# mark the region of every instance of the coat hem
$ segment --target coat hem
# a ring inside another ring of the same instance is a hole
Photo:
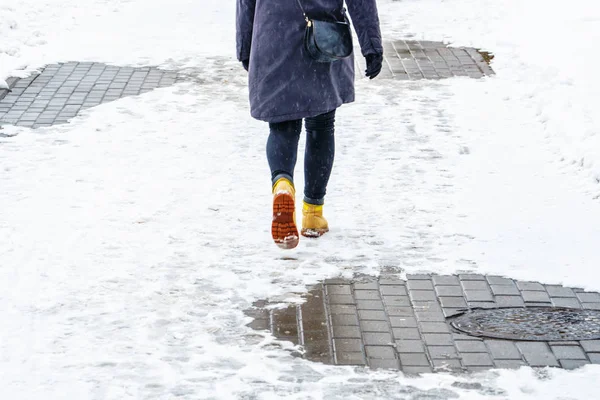
[[[308,110],[294,113],[290,113],[278,115],[274,115],[262,116],[252,115],[253,118],[270,123],[277,123],[286,121],[295,120],[312,117],[327,113],[334,110],[338,108],[342,105],[354,102],[354,99],[347,101],[343,101],[338,104],[332,108],[329,108],[321,110]]]

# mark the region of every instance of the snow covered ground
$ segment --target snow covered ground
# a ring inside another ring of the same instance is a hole
[[[282,252],[269,242],[270,187],[265,156],[266,125],[249,118],[245,74],[234,58],[234,2],[204,0],[3,0],[0,6],[0,78],[24,74],[56,61],[99,61],[121,65],[158,65],[197,74],[197,80],[89,109],[69,124],[33,131],[22,128],[4,128],[18,136],[0,139],[0,391],[6,399],[202,399],[434,398],[487,399],[591,399],[597,396],[600,367],[590,366],[576,371],[544,370],[493,371],[462,377],[439,374],[408,378],[396,373],[318,365],[292,357],[284,348],[246,328],[242,310],[263,297],[295,300],[307,285],[332,276],[395,270],[451,273],[468,270],[600,290],[598,242],[600,238],[600,117],[594,112],[600,91],[600,78],[595,72],[600,6],[588,0],[566,2],[469,0],[380,0],[382,27],[386,38],[414,37],[482,47],[495,53],[495,77],[482,80],[455,79],[437,82],[357,82],[358,103],[339,109],[338,152],[326,208],[333,232],[318,241],[303,241],[296,251]],[[457,381],[480,385],[455,385]]]

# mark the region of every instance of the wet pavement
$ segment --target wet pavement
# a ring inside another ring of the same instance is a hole
[[[423,274],[409,275],[405,281],[393,275],[353,280],[333,279],[316,286],[306,294],[304,304],[281,308],[266,301],[255,303],[256,308],[246,312],[255,319],[248,325],[257,330],[269,330],[278,339],[294,342],[307,359],[328,364],[368,366],[372,368],[397,369],[410,374],[441,371],[468,372],[499,368],[516,368],[524,366],[573,369],[591,363],[600,365],[600,294],[573,288],[512,280],[504,277],[469,274],[447,276]]]

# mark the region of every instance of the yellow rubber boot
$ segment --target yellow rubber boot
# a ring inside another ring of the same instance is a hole
[[[295,189],[292,182],[285,178],[279,178],[273,187],[273,207],[272,236],[276,245],[283,249],[293,249],[298,245],[299,239],[295,215]]]
[[[327,220],[323,216],[323,205],[315,205],[304,202],[302,211],[303,215],[301,234],[306,237],[310,237],[314,238],[319,237],[329,231]]]

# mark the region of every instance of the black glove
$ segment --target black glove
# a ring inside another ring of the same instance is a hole
[[[243,66],[246,71],[248,71],[249,67],[249,59],[246,59],[241,61]]]
[[[383,54],[369,54],[365,56],[366,60],[367,68],[365,72],[367,77],[371,79],[375,78],[381,72],[383,59]]]

